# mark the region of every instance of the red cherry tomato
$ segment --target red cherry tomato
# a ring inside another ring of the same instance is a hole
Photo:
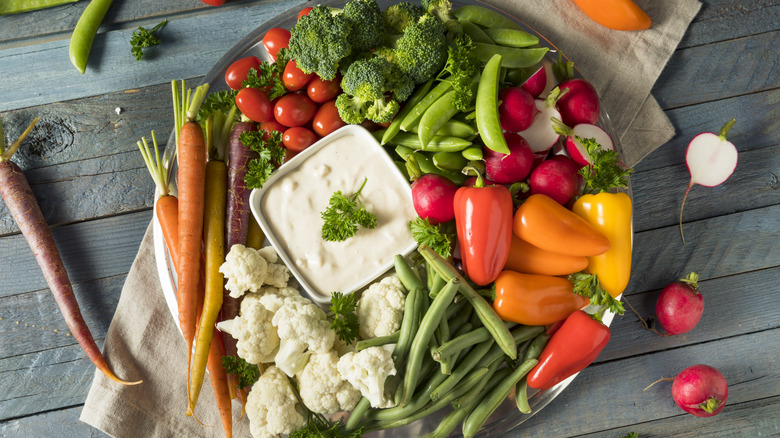
[[[311,121],[318,106],[307,96],[302,94],[291,93],[283,96],[274,104],[273,115],[276,120],[283,125],[289,127],[295,127],[302,126]]]
[[[313,8],[314,7],[306,7],[300,11],[297,18],[298,18],[299,21],[301,17],[309,14]]]
[[[332,80],[324,80],[317,75],[315,75],[309,82],[307,88],[307,94],[314,102],[323,103],[335,98],[341,92],[340,85],[341,76],[338,76]]]
[[[287,90],[292,91],[297,91],[303,89],[315,75],[314,73],[305,73],[299,68],[294,60],[290,60],[286,65],[282,76],[282,80]]]
[[[274,119],[273,107],[267,95],[262,91],[256,88],[247,87],[249,88],[242,88],[237,94],[235,99],[237,108],[246,116],[250,119],[259,123],[267,122]]]
[[[289,30],[281,28],[272,28],[263,36],[263,44],[266,49],[274,61],[277,54],[280,49],[288,47],[291,34]]]
[[[315,133],[304,127],[293,127],[286,130],[283,135],[283,143],[288,150],[295,152],[300,152],[309,147],[319,139]]]
[[[318,109],[315,114],[312,122],[312,126],[315,133],[321,137],[323,137],[346,125],[346,124],[340,117],[335,102],[335,98],[322,104]]]
[[[224,0],[200,0],[204,3],[213,6],[221,6],[224,2]]]
[[[282,133],[289,128],[279,123],[274,119],[269,121],[261,123],[259,127],[260,130],[264,130],[267,133],[275,131]],[[264,135],[264,139],[267,139],[268,134]]]
[[[231,64],[226,71],[225,76],[225,81],[230,88],[234,90],[237,90],[241,88],[241,84],[247,77],[248,71],[251,69],[258,69],[261,63],[260,59],[254,56],[249,56],[240,59]]]

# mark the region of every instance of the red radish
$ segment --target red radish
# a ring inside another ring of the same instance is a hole
[[[579,190],[581,184],[578,172],[579,166],[571,159],[562,155],[557,155],[542,162],[534,168],[529,178],[530,194],[543,194],[548,196],[557,202],[563,205],[567,203]]]
[[[557,102],[557,107],[561,114],[561,118],[566,125],[573,126],[582,123],[596,124],[598,120],[600,106],[597,92],[591,84],[583,79],[569,79],[559,84],[558,88],[563,92]]]
[[[534,157],[529,145],[525,139],[516,133],[506,132],[503,134],[510,152],[509,154],[502,154],[484,146],[483,153],[486,168],[485,173],[487,178],[499,184],[509,184],[521,181],[528,177],[534,162]]]
[[[533,153],[542,153],[547,151],[553,147],[557,142],[560,136],[553,130],[552,119],[555,118],[560,119],[561,115],[555,105],[557,101],[561,96],[560,88],[555,87],[550,93],[545,100],[535,99],[535,105],[538,111],[531,125],[528,129],[518,132],[528,143]]]
[[[521,88],[531,94],[534,98],[538,98],[547,86],[547,74],[545,66],[541,66],[538,70],[531,75],[521,86]]]
[[[694,137],[689,144],[686,153],[686,164],[691,177],[681,205],[680,216],[680,231],[683,242],[685,244],[682,226],[683,209],[689,192],[694,184],[710,187],[718,186],[727,180],[733,172],[738,162],[738,154],[736,146],[727,140],[727,136],[730,130],[737,121],[733,118],[721,128],[719,135],[710,132],[702,133]]]
[[[656,311],[657,319],[668,335],[674,335],[686,333],[693,329],[701,318],[704,308],[703,297],[698,288],[699,275],[692,271],[687,277],[668,285],[663,289],[656,302]]]
[[[686,412],[699,417],[708,417],[716,415],[724,408],[728,394],[728,386],[725,378],[722,373],[713,367],[707,365],[699,364],[685,369],[675,377],[672,386],[672,395],[676,404]]]
[[[429,174],[424,175],[412,183],[412,192],[413,202],[415,210],[420,217],[427,219],[433,224],[444,223],[453,220],[455,215],[454,210],[454,197],[458,187],[451,181],[445,177],[435,174]]]
[[[522,131],[530,127],[538,110],[535,105],[534,97],[530,93],[519,87],[509,87],[502,89],[499,93],[499,98],[500,102],[498,109],[500,123],[502,128],[506,131],[515,132]]]
[[[600,145],[602,150],[614,150],[614,145],[612,139],[606,131],[596,125],[588,123],[580,123],[571,128],[560,120],[554,118],[552,121],[555,132],[560,135],[565,137],[565,146],[567,154],[581,167],[586,166],[591,164],[590,158],[586,149],[577,139],[577,137],[584,139],[595,139]]]

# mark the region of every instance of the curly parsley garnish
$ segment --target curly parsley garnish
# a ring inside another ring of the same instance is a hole
[[[228,374],[232,374],[238,377],[238,384],[240,388],[244,388],[251,387],[259,378],[261,374],[257,365],[251,364],[242,358],[235,356],[222,356],[222,366]]]
[[[622,315],[625,311],[622,303],[614,298],[602,287],[598,278],[595,274],[589,274],[585,272],[577,272],[569,276],[570,280],[573,284],[573,291],[577,294],[590,299],[591,304],[595,306],[602,306],[614,313]]]
[[[365,179],[359,190],[350,196],[345,196],[341,191],[337,191],[331,196],[328,207],[320,214],[324,222],[322,229],[322,239],[328,241],[343,241],[355,235],[359,226],[369,229],[375,228],[377,220],[376,216],[365,209],[359,195],[365,186],[367,179]]]
[[[579,173],[583,178],[586,186],[585,191],[591,193],[597,193],[607,191],[613,188],[625,188],[628,184],[627,178],[634,170],[630,168],[626,169],[620,165],[618,154],[615,150],[603,150],[601,146],[594,138],[584,139],[576,135],[575,140],[585,147],[592,164],[586,166],[580,169]]]
[[[147,29],[140,26],[132,33],[130,41],[131,48],[131,52],[137,60],[141,60],[143,56],[143,48],[147,48],[161,44],[161,39],[155,34],[164,27],[168,20],[166,19],[155,26],[151,29]]]
[[[246,131],[240,135],[239,140],[247,147],[258,154],[258,157],[249,161],[247,173],[245,177],[245,182],[248,188],[261,188],[267,180],[279,166],[283,163],[285,155],[285,149],[282,145],[282,133],[277,131],[268,132],[263,130],[257,131]]]
[[[452,241],[449,235],[442,231],[441,227],[437,225],[431,224],[427,218],[421,218],[419,217],[409,222],[409,228],[415,241],[420,245],[424,244],[428,246],[445,259],[448,259],[452,253]]]
[[[241,87],[244,88],[250,87],[265,90],[270,101],[287,93],[287,90],[282,80],[284,70],[289,59],[288,50],[283,48],[277,54],[276,61],[272,63],[263,61],[257,69],[250,69],[247,74],[247,78],[242,82]]]
[[[359,325],[355,311],[357,303],[357,297],[353,294],[344,294],[340,292],[333,292],[331,295],[331,304],[329,308],[333,315],[333,320],[330,327],[335,331],[339,339],[345,343],[350,344],[358,338],[359,332]]]
[[[208,119],[209,115],[218,110],[225,114],[229,113],[231,109],[235,104],[235,98],[237,91],[233,90],[220,90],[220,91],[209,93],[202,103],[197,116],[197,121],[202,123]]]

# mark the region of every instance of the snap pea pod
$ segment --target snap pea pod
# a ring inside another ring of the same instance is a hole
[[[484,43],[493,44],[494,42],[486,32],[480,27],[476,24],[471,21],[467,20],[458,20],[462,27],[464,33],[468,35],[474,42],[480,42]]]
[[[545,47],[525,48],[520,48],[504,46],[494,44],[476,43],[473,53],[481,62],[488,62],[494,55],[502,55],[500,66],[506,68],[524,68],[533,66],[537,64],[542,60],[549,49]]]
[[[369,348],[379,346],[383,346],[389,344],[397,343],[399,339],[400,335],[400,331],[396,331],[389,335],[360,340],[356,344],[355,351],[360,351]]]
[[[453,15],[460,21],[466,20],[479,25],[485,28],[505,28],[522,30],[521,26],[513,20],[498,12],[485,7],[474,5],[464,5],[453,12]]]
[[[463,138],[452,136],[446,136],[434,135],[424,148],[418,135],[412,133],[400,132],[392,139],[392,144],[404,146],[417,150],[421,150],[433,152],[439,152],[443,151],[458,152],[472,145],[472,141]]]
[[[445,177],[449,179],[459,186],[463,184],[468,177],[461,173],[444,171],[436,167],[432,162],[432,158],[429,154],[419,151],[415,151],[413,154],[422,173],[434,173]]]
[[[415,151],[414,149],[404,146],[399,145],[395,147],[395,151],[398,156],[403,160],[407,160],[409,156],[413,154]]]
[[[483,159],[483,152],[481,147],[476,146],[472,146],[465,149],[461,151],[463,157],[470,161],[478,161]]]
[[[468,164],[468,160],[459,152],[436,152],[432,158],[433,164],[438,168],[445,171],[452,171],[459,172]]]
[[[434,136],[444,125],[448,121],[460,111],[455,107],[454,102],[455,91],[451,89],[433,103],[423,114],[417,127],[419,140],[423,149],[427,149],[428,144]]]
[[[492,56],[485,66],[479,82],[476,100],[476,116],[477,127],[484,144],[491,150],[508,155],[510,152],[500,124],[498,113],[498,80],[501,69],[502,55],[497,54]]]
[[[413,107],[401,122],[400,129],[404,131],[410,131],[412,127],[416,126],[419,122],[425,111],[438,99],[453,87],[448,81],[439,82],[435,87],[434,87],[417,103]]]
[[[381,144],[389,143],[399,131],[403,120],[412,110],[429,92],[433,83],[433,78],[416,89],[414,93],[408,98],[403,107],[390,124],[383,132],[383,136],[379,139]]]
[[[112,0],[92,0],[85,9],[77,22],[72,34],[69,45],[69,57],[71,62],[82,74],[85,73],[86,66],[93,42],[98,29],[108,9],[112,3]]]
[[[530,359],[521,363],[518,367],[513,370],[509,376],[501,381],[492,389],[488,392],[464,421],[463,426],[463,435],[466,437],[472,437],[484,424],[487,419],[506,398],[509,394],[514,386],[539,362],[535,359]]]
[[[0,16],[27,12],[61,5],[63,4],[76,2],[78,0],[5,0],[0,3]]]
[[[521,30],[504,28],[488,28],[483,31],[492,39],[495,44],[505,46],[520,48],[534,46],[539,44],[539,38],[536,36]]]
[[[435,135],[444,136],[453,136],[467,139],[472,136],[477,134],[476,129],[468,123],[455,119],[450,119],[437,131]],[[419,129],[419,125],[412,128],[409,132],[418,133]]]

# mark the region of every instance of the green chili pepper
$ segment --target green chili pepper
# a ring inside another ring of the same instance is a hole
[[[105,15],[113,0],[92,0],[87,6],[77,22],[72,34],[69,47],[69,56],[72,64],[83,74],[85,71],[87,62],[96,33]]]

